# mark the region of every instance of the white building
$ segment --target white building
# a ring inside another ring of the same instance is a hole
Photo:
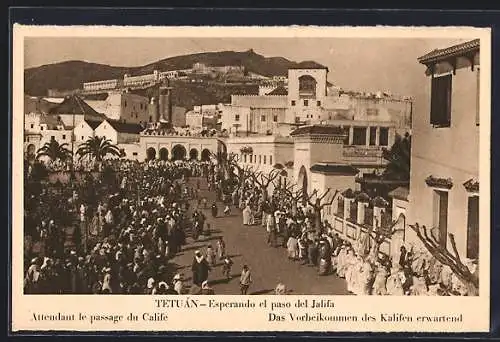
[[[30,157],[34,157],[39,149],[46,143],[50,142],[51,140],[55,140],[60,144],[67,144],[66,148],[71,149],[72,141],[72,132],[71,128],[66,127],[62,121],[56,116],[33,112],[25,115],[24,134],[24,150]]]
[[[252,167],[253,170],[269,173],[275,165],[285,166],[285,164],[289,165],[294,160],[293,149],[293,140],[289,137],[272,136],[248,137],[233,137],[227,141],[227,152],[237,154],[240,165]]]
[[[222,128],[233,134],[245,135],[256,134],[268,134],[272,133],[279,123],[284,122],[285,118],[286,104],[286,96],[280,96],[236,95],[232,95],[230,104],[221,107],[222,113]]]
[[[78,123],[86,119],[97,121],[102,121],[107,118],[105,115],[100,113],[95,110],[90,106],[81,98],[77,96],[73,95],[65,98],[63,102],[56,106],[50,109],[48,115],[56,117],[63,123],[65,127],[69,127],[72,128],[78,125]]]
[[[190,127],[194,129],[209,128],[214,128],[217,124],[222,118],[222,104],[212,104],[208,105],[204,105],[194,106],[192,111],[186,112],[186,120],[185,124]]]
[[[94,135],[95,130],[101,123],[100,121],[84,120],[83,120],[74,128],[73,133],[74,131],[75,144],[78,145],[86,141],[90,138],[94,137],[95,133]]]
[[[116,79],[112,79],[108,80],[104,80],[88,82],[83,83],[82,87],[84,91],[91,91],[110,90],[115,89],[120,87],[124,85],[123,84],[122,80]]]
[[[125,74],[123,78],[123,86],[126,87],[142,86],[146,84],[153,83],[157,82],[159,79],[159,72],[155,69],[152,74],[148,74],[142,75],[132,76],[128,74]]]
[[[487,230],[489,226],[480,227],[479,208],[480,201],[479,192],[479,142],[480,136],[479,103],[480,67],[479,56],[480,44],[478,39],[450,47],[435,50],[419,58],[419,62],[426,67],[425,73],[428,79],[425,88],[427,96],[427,106],[420,108],[418,114],[413,116],[413,129],[417,132],[412,139],[412,144],[408,224],[418,223],[432,229],[432,233],[442,246],[452,250],[449,234],[454,234],[457,249],[462,259],[468,258],[477,259],[479,254],[479,235],[482,229]],[[409,230],[408,243],[419,242],[413,231]]]
[[[159,80],[170,79],[175,79],[179,77],[179,71],[175,70],[171,70],[173,71],[168,71],[160,72],[159,75]]]
[[[139,142],[140,134],[144,129],[141,125],[132,123],[127,123],[105,119],[95,130],[93,135],[103,137],[104,136],[109,139],[110,139],[113,144],[127,144]]]
[[[148,108],[149,102],[149,98],[135,94],[123,92],[110,92],[105,100],[85,100],[95,111],[102,113],[111,120],[120,121],[127,123],[134,123],[141,124],[149,121],[149,112]]]

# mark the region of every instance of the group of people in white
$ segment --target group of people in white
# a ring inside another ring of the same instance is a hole
[[[268,243],[278,246],[277,240],[281,237],[282,241],[281,246],[287,249],[288,258],[316,267],[319,275],[333,274],[346,280],[347,291],[357,295],[459,295],[463,296],[470,295],[468,286],[460,280],[450,267],[441,263],[424,248],[415,246],[403,246],[393,249],[392,255],[381,253],[379,246],[369,232],[361,232],[356,240],[341,237],[327,221],[323,221],[320,227],[315,227],[315,220],[312,208],[280,195],[276,190],[271,199],[266,201],[259,188],[250,179],[241,188],[233,193],[233,203],[241,208],[243,225],[255,225],[259,217],[268,234]],[[478,276],[478,265],[476,260],[465,260],[465,264],[473,275]]]

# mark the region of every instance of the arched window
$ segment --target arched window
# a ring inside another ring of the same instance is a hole
[[[299,77],[299,96],[302,97],[316,97],[316,85],[317,83],[313,76],[308,75],[304,75]]]

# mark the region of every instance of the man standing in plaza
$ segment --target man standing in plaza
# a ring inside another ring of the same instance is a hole
[[[241,295],[247,295],[248,290],[252,280],[251,274],[248,266],[244,265],[241,273],[240,280],[240,287]]]

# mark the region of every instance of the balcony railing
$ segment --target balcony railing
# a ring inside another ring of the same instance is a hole
[[[382,147],[374,146],[344,146],[343,151],[343,156],[346,157],[364,157],[381,158],[382,156]]]

